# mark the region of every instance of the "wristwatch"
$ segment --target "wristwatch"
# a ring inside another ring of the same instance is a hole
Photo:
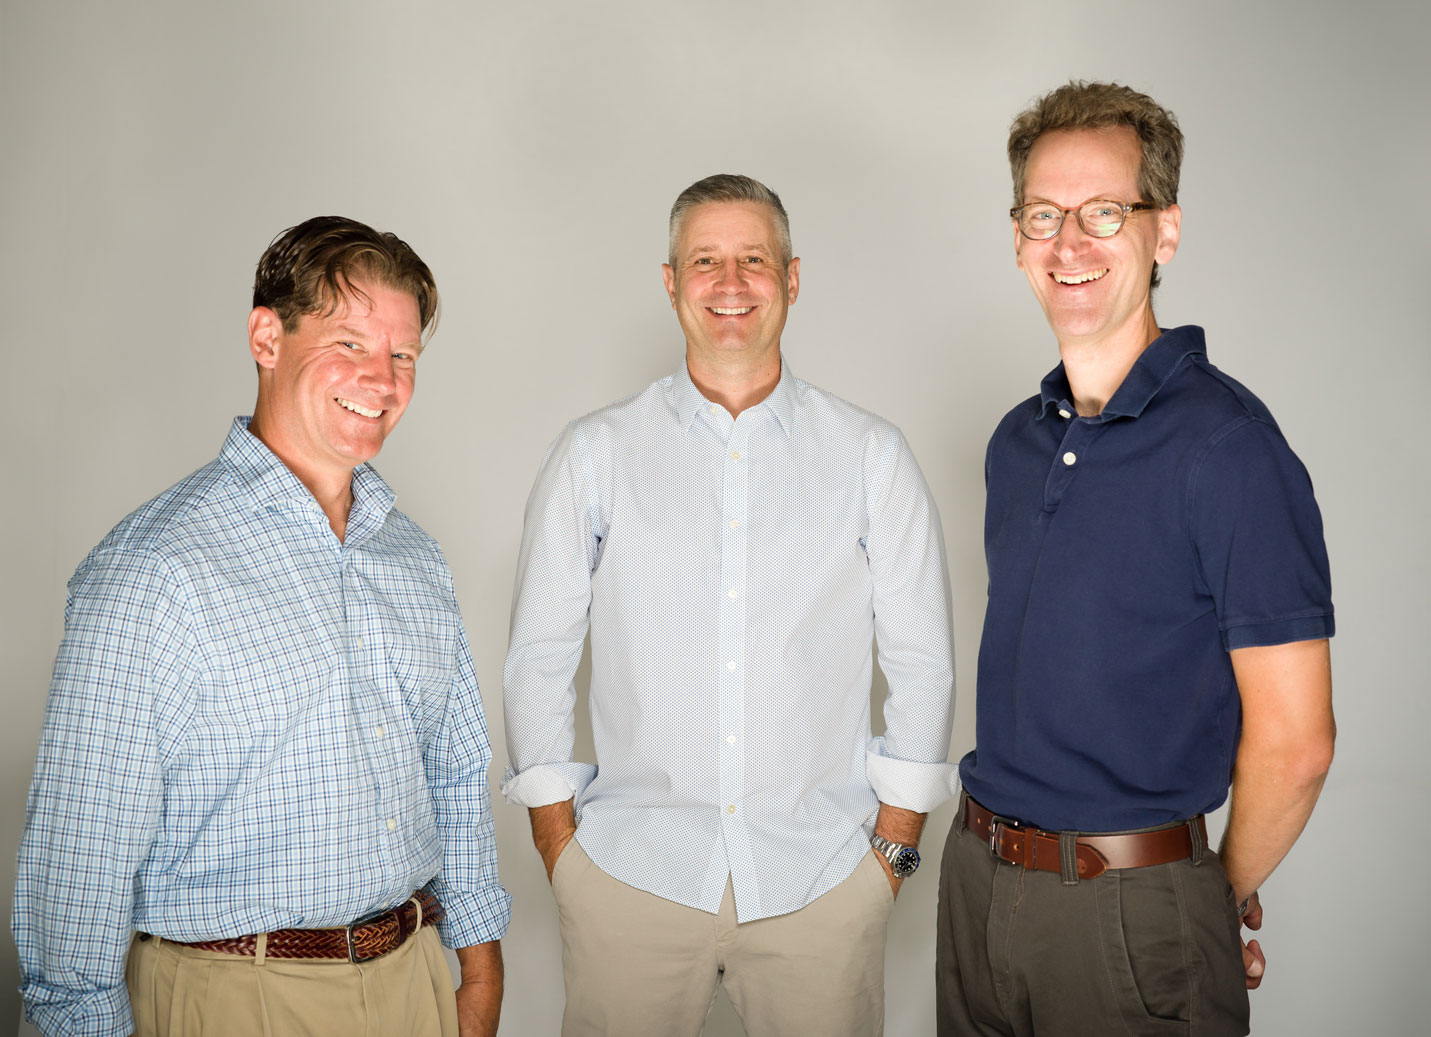
[[[920,863],[920,855],[914,847],[897,844],[874,833],[870,838],[873,849],[887,860],[895,877],[902,879],[909,877],[916,871]]]

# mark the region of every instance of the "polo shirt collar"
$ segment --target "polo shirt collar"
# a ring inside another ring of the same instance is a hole
[[[792,433],[795,411],[795,378],[782,354],[781,359],[781,374],[777,384],[768,396],[754,407],[765,407],[776,417],[787,437]],[[676,410],[682,429],[688,431],[698,411],[712,405],[695,386],[690,377],[686,365],[683,361],[674,376],[673,387]]]
[[[1172,329],[1167,329],[1144,350],[1099,416],[1100,421],[1117,417],[1138,417],[1166,383],[1188,355],[1206,355],[1204,331],[1200,326],[1187,325]],[[1042,420],[1051,409],[1072,411],[1071,394],[1064,368],[1061,362],[1041,383],[1041,408],[1036,420]]]

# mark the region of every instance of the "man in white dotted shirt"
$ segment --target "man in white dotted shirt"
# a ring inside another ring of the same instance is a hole
[[[685,363],[641,392],[571,423],[547,452],[528,503],[504,687],[510,766],[502,787],[509,801],[527,808],[560,912],[566,996],[563,1034],[698,1034],[722,982],[749,1034],[874,1034],[882,1031],[884,934],[894,894],[919,861],[915,849],[926,813],[957,791],[948,763],[953,681],[948,584],[938,514],[910,450],[896,427],[796,378],[780,354],[781,333],[800,284],[785,211],[776,194],[750,177],[717,174],[690,186],[672,206],[665,286],[686,340]],[[591,710],[597,765],[573,762],[575,675],[589,629],[592,649]],[[889,683],[883,736],[870,737],[871,642]]]

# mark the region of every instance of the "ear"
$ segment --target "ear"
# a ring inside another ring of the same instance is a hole
[[[1170,261],[1176,253],[1180,239],[1180,229],[1181,211],[1179,206],[1175,204],[1158,213],[1158,241],[1154,259],[1161,265]]]
[[[672,307],[674,310],[676,303],[676,282],[675,273],[672,267],[669,263],[662,263],[662,276],[666,291]]]
[[[796,302],[799,292],[799,277],[800,261],[799,257],[793,257],[788,265],[787,274],[787,305],[792,305]]]
[[[1013,231],[1016,259],[1016,267],[1023,269],[1021,250],[1023,246],[1023,236],[1018,227],[1016,222],[1013,227]]]
[[[262,368],[272,369],[277,363],[280,341],[283,330],[281,320],[273,309],[261,306],[253,309],[248,320],[248,330],[251,353],[256,363]]]

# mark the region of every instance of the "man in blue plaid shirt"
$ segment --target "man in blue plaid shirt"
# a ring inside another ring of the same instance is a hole
[[[430,270],[404,241],[344,218],[309,219],[279,236],[260,259],[247,331],[260,382],[253,418],[236,418],[218,459],[135,511],[90,553],[72,579],[19,856],[13,923],[28,1018],[47,1034],[492,1034],[497,1027],[502,991],[500,941],[510,917],[510,899],[499,882],[486,776],[491,753],[478,688],[448,568],[436,543],[393,506],[394,494],[369,465],[406,408],[439,301]],[[457,948],[463,978],[456,996],[441,943]]]

